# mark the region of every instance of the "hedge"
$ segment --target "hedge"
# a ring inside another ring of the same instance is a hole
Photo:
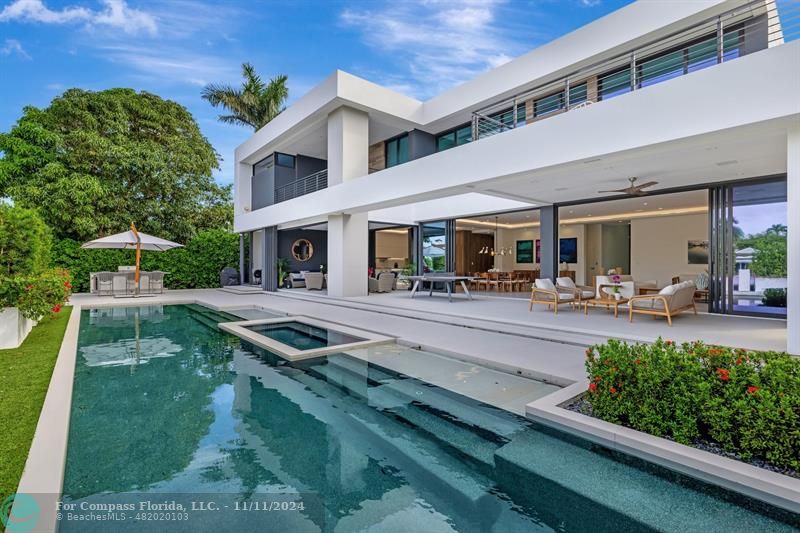
[[[178,248],[163,252],[142,251],[141,266],[143,271],[161,270],[169,273],[165,278],[165,286],[172,289],[187,288],[210,288],[219,286],[219,272],[226,267],[238,268],[239,256],[239,235],[223,230],[207,230],[198,233],[184,248]],[[90,272],[115,271],[119,265],[135,265],[135,252],[131,250],[97,249],[82,249],[79,242],[67,238],[56,242],[53,247],[52,256],[52,264],[70,271],[75,292],[89,292],[89,276]]]
[[[591,406],[592,415],[601,419],[689,445],[703,441],[714,442],[744,460],[761,459],[775,465],[800,471],[800,359],[781,352],[760,352],[706,345],[699,341],[680,345],[660,339],[652,345],[626,343],[614,340],[587,350],[586,368],[590,382],[585,399]]]

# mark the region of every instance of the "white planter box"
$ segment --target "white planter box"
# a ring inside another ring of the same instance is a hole
[[[0,311],[0,349],[4,349],[15,348],[21,345],[36,323],[35,321],[23,317],[17,308],[2,308]]]

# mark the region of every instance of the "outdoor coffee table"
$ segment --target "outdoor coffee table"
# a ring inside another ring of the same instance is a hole
[[[605,308],[613,307],[614,311],[614,317],[617,318],[619,306],[628,303],[629,300],[626,298],[620,298],[619,300],[612,298],[594,298],[583,301],[584,309],[584,314],[587,315],[589,305],[597,306],[601,305],[607,307]]]

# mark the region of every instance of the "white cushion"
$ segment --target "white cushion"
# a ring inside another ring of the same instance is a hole
[[[676,291],[678,286],[674,285],[668,285],[660,290],[658,294],[660,295],[669,296],[673,295]]]
[[[571,288],[573,289],[577,287],[571,277],[559,277],[557,278],[556,279],[556,285],[563,287]]]
[[[535,284],[537,288],[545,290],[555,291],[556,288],[551,280],[547,278],[540,278],[535,280]]]
[[[586,290],[582,290],[581,293],[583,298],[591,298],[595,296],[595,295],[594,291]]]

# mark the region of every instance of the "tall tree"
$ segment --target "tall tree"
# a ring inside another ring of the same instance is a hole
[[[249,126],[256,131],[275,118],[284,108],[288,96],[287,75],[278,75],[266,84],[256,72],[254,67],[249,63],[243,63],[242,68],[242,75],[244,80],[240,89],[224,84],[209,84],[202,90],[202,98],[208,101],[212,106],[225,108],[230,114],[218,116],[219,121],[226,123]]]
[[[189,112],[181,105],[146,92],[137,92],[131,89],[112,89],[98,92],[70,89],[44,109],[28,107],[10,132],[0,134],[0,197],[8,197],[18,205],[37,208],[57,237],[86,240],[125,230],[132,221],[143,231],[183,242],[210,225],[229,225],[232,215],[230,188],[216,185],[211,172],[218,167],[218,156]]]

